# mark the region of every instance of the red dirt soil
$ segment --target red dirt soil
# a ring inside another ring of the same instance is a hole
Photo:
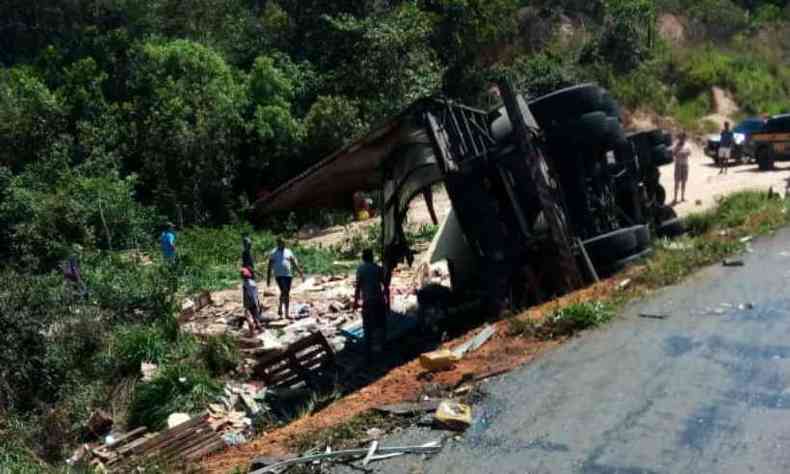
[[[381,405],[415,400],[426,383],[446,385],[453,385],[459,382],[465,374],[482,375],[514,369],[532,360],[537,356],[561,344],[564,340],[538,341],[523,337],[512,337],[507,334],[507,320],[496,322],[497,333],[478,350],[466,356],[451,370],[434,374],[430,381],[417,377],[425,371],[416,360],[396,368],[377,381],[311,415],[295,421],[286,426],[264,434],[248,444],[229,449],[205,460],[202,467],[209,473],[226,473],[240,466],[245,470],[250,460],[257,456],[274,456],[290,454],[290,449],[300,436],[342,424],[355,416]],[[561,307],[577,302],[600,299],[610,295],[617,290],[617,284],[626,277],[621,275],[572,293],[529,310],[517,317],[522,318],[539,319]],[[455,346],[469,338],[468,334],[446,343],[443,347],[447,348]]]

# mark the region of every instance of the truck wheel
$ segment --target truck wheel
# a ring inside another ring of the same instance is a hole
[[[658,236],[671,238],[679,236],[686,232],[685,226],[682,219],[676,217],[671,219],[664,221],[657,227],[656,232]]]
[[[653,248],[647,248],[637,253],[617,261],[605,268],[601,270],[601,273],[607,275],[611,275],[618,272],[622,270],[629,265],[647,257],[653,252]]]
[[[584,114],[574,120],[570,121],[565,125],[560,125],[557,131],[559,137],[565,137],[580,143],[590,145],[604,142],[610,134],[610,124],[605,113],[600,111]]]
[[[649,227],[646,225],[640,225],[638,226],[632,227],[637,243],[637,250],[642,251],[648,248],[651,240]]]
[[[562,89],[540,97],[528,103],[529,108],[537,121],[542,128],[548,128],[558,123],[565,122],[568,117],[577,117],[588,113],[602,110],[603,106],[602,101],[603,89],[594,84],[583,84]]]
[[[603,91],[601,99],[601,108],[608,116],[617,119],[619,123],[622,119],[622,113],[619,105],[616,101],[611,95],[608,91]]]
[[[666,192],[665,188],[661,185],[657,185],[655,195],[656,203],[662,206],[664,206],[666,202]]]
[[[590,258],[595,266],[605,267],[616,261],[629,256],[636,252],[639,244],[633,228],[625,228],[597,236],[587,240],[582,243]]]
[[[765,171],[774,169],[774,163],[775,159],[772,151],[767,148],[762,148],[757,151],[757,161],[759,170]]]

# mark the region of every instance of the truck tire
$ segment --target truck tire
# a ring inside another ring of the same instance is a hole
[[[622,120],[622,114],[620,106],[608,91],[604,91],[601,98],[601,106],[603,111],[610,117],[616,118],[620,123]]]
[[[625,228],[597,236],[582,242],[591,260],[596,267],[605,267],[617,261],[627,257],[638,251],[638,240],[633,228]]]
[[[636,238],[637,242],[637,250],[641,252],[649,247],[651,241],[650,230],[647,225],[641,225],[633,227],[634,234]]]
[[[594,84],[583,84],[558,90],[549,94],[539,97],[528,103],[529,108],[539,125],[545,129],[567,121],[567,117],[578,117],[589,113],[603,110],[602,98],[604,90]]]
[[[653,248],[647,248],[637,253],[617,261],[605,268],[601,269],[601,273],[605,275],[611,275],[618,272],[622,270],[629,265],[647,257],[653,252]]]
[[[759,170],[766,171],[774,169],[775,158],[772,151],[769,148],[765,147],[757,150],[756,156]]]
[[[677,217],[664,221],[659,225],[657,227],[656,232],[659,237],[664,237],[671,238],[679,236],[685,233],[686,229],[682,219]]]

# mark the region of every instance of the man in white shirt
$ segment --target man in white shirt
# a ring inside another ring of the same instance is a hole
[[[272,251],[269,258],[269,262],[267,274],[267,286],[271,286],[271,277],[273,272],[280,291],[280,301],[278,307],[278,315],[282,316],[284,307],[285,318],[289,317],[289,311],[290,293],[293,277],[292,268],[296,269],[304,281],[304,274],[291,250],[285,247],[285,243],[282,238],[278,238],[277,243],[277,248]]]

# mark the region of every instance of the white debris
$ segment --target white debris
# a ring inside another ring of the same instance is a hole
[[[168,418],[167,423],[169,428],[171,429],[177,426],[190,420],[192,418],[188,414],[184,413],[172,413]]]
[[[147,362],[141,362],[141,370],[142,378],[143,382],[149,382],[153,380],[156,376],[158,374],[159,366],[155,364]]]

